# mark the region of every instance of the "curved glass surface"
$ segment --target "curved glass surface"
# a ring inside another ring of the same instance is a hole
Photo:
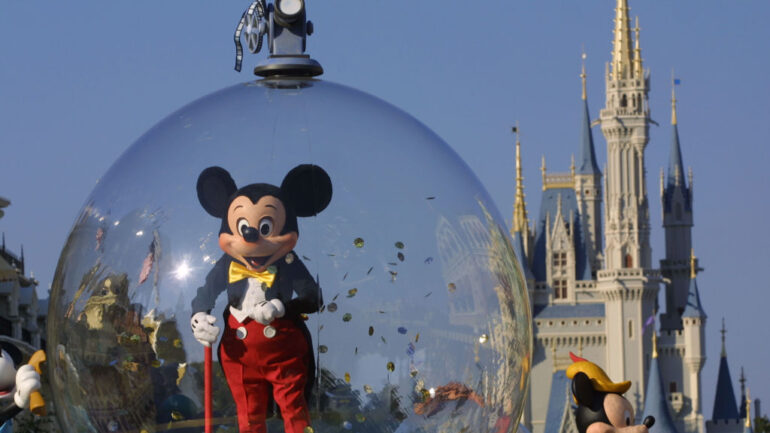
[[[164,119],[133,144],[113,165],[90,194],[63,248],[53,285],[48,322],[48,360],[57,413],[66,431],[202,431],[204,396],[204,348],[191,334],[192,301],[222,253],[218,241],[220,221],[203,210],[196,193],[196,179],[209,166],[225,167],[239,187],[253,183],[278,184],[298,164],[317,164],[329,174],[334,192],[328,207],[314,217],[298,218],[299,236],[294,252],[321,288],[324,304],[305,318],[312,349],[306,398],[313,431],[431,432],[446,431],[515,431],[528,379],[531,344],[530,315],[526,289],[504,226],[487,193],[463,161],[435,134],[410,116],[383,101],[350,88],[318,80],[271,79],[235,85],[195,101]],[[215,431],[237,431],[236,409],[215,350],[213,396]],[[221,293],[211,313],[221,329],[229,295]],[[266,420],[269,432],[283,432],[284,424],[271,409]]]

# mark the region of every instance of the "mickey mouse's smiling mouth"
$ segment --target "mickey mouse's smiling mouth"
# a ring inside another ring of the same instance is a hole
[[[244,258],[251,267],[255,268],[259,268],[265,265],[265,263],[269,260],[271,256],[264,256],[260,257],[255,256],[251,257],[244,257]]]

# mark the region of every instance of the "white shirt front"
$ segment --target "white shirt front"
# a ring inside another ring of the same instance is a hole
[[[241,305],[237,307],[233,305],[229,307],[231,313],[239,323],[243,323],[248,317],[256,320],[255,313],[258,306],[262,305],[266,302],[265,293],[267,286],[259,280],[255,278],[248,278],[248,287],[241,301]]]

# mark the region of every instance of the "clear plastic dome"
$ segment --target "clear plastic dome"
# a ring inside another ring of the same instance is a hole
[[[321,287],[324,304],[305,319],[312,343],[312,371],[307,399],[312,431],[425,431],[515,431],[527,386],[531,343],[530,315],[526,289],[504,225],[487,193],[467,166],[439,137],[409,115],[376,98],[344,86],[313,79],[268,79],[232,86],[191,103],[160,122],[129,148],[100,180],[77,219],[62,252],[53,285],[48,322],[48,358],[57,415],[66,431],[201,431],[203,423],[203,346],[194,338],[190,326],[193,299],[222,253],[219,245],[220,221],[203,210],[196,193],[196,180],[205,168],[216,165],[228,170],[238,187],[254,183],[278,184],[298,164],[315,164],[328,172],[334,191],[328,207],[313,217],[298,218],[299,236],[294,252]],[[237,431],[236,408],[215,353],[213,395],[214,423],[220,431]],[[211,313],[221,329],[229,295],[221,293]],[[276,415],[267,419],[268,431],[283,431],[283,423]]]

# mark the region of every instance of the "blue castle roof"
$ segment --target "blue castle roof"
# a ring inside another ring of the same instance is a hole
[[[644,412],[645,416],[653,416],[655,419],[654,428],[654,432],[659,433],[678,433],[675,425],[670,415],[667,401],[663,386],[659,365],[658,358],[654,357],[651,364],[648,379],[648,383],[644,407]]]
[[[702,307],[700,300],[697,282],[695,278],[691,278],[686,306],[682,314],[682,317],[697,318],[707,318],[706,314]]]
[[[664,199],[664,211],[671,212],[672,197],[676,189],[681,189],[685,200],[685,210],[692,211],[690,191],[686,184],[678,132],[678,127],[675,123],[673,126],[673,134],[669,157],[668,170]],[[677,176],[679,176],[679,184],[677,187]]]
[[[599,174],[600,172],[596,159],[592,134],[590,118],[587,100],[584,100],[584,106],[582,124],[580,154],[576,172],[580,174]]]
[[[540,304],[535,305],[533,316],[539,319],[562,318],[586,318],[605,317],[605,303],[588,303],[575,305],[559,304],[546,305]]]
[[[569,400],[570,380],[567,378],[565,370],[559,370],[553,373],[551,387],[548,401],[549,403],[545,421],[544,432],[551,433],[560,432],[561,426],[565,410]]]
[[[712,418],[713,421],[722,420],[731,420],[738,419],[739,415],[731,380],[726,354],[723,352],[720,361],[716,393],[714,403]]]
[[[574,229],[573,235],[576,263],[575,276],[577,280],[588,280],[592,279],[587,250],[588,250],[586,231],[581,220],[574,188],[552,188],[544,191],[541,201],[540,212],[537,225],[537,236],[535,240],[535,246],[532,271],[537,281],[546,281],[546,216],[550,219],[548,224],[553,231],[560,199],[561,201],[561,215],[566,223],[572,213],[573,220],[571,222]]]

